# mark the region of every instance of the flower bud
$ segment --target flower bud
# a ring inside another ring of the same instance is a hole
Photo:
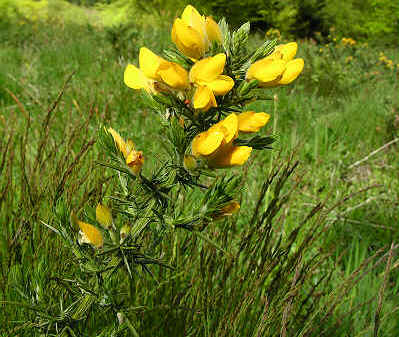
[[[109,230],[112,226],[113,221],[111,209],[110,209],[106,206],[99,203],[96,208],[96,219],[105,229]]]

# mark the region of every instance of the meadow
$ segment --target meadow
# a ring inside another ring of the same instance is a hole
[[[314,336],[399,336],[399,263],[397,252],[399,241],[399,115],[398,82],[399,67],[398,46],[359,41],[354,37],[339,37],[332,29],[330,35],[317,42],[313,39],[298,40],[298,56],[305,60],[305,70],[292,86],[269,89],[264,100],[249,105],[252,110],[270,113],[272,117],[264,133],[277,136],[272,150],[256,153],[245,166],[240,213],[205,230],[213,240],[209,242],[191,233],[177,232],[162,244],[163,258],[173,264],[174,270],[151,266],[154,277],[138,271],[129,287],[124,276],[118,275],[112,282],[116,290],[119,284],[126,284],[119,295],[135,307],[128,313],[131,327],[115,332],[115,336]],[[95,205],[118,188],[115,173],[97,164],[106,159],[97,139],[100,125],[109,125],[132,138],[146,154],[145,172],[151,172],[165,152],[162,136],[163,126],[158,116],[146,107],[143,97],[123,84],[123,72],[127,62],[137,64],[138,50],[143,44],[158,54],[171,45],[170,29],[174,14],[136,12],[125,18],[121,9],[107,7],[94,9],[69,6],[52,8],[45,19],[28,20],[19,15],[1,24],[0,40],[0,336],[45,336],[47,331],[37,332],[30,323],[48,320],[76,328],[82,336],[112,335],[101,328],[116,315],[106,305],[103,312],[81,313],[74,323],[63,310],[70,304],[67,280],[80,280],[84,277],[73,262],[74,256],[45,224],[56,223],[64,206],[76,210]],[[291,259],[291,253],[303,250],[303,262],[293,257],[291,267],[280,271],[257,268],[276,259]],[[274,31],[252,30],[250,41],[254,45],[275,36],[288,43]],[[273,247],[281,247],[281,251],[271,249],[265,263],[260,252],[265,231],[272,237]],[[254,214],[263,210],[270,219],[270,226],[251,229]],[[238,251],[235,262],[214,247],[214,243],[228,252]],[[308,305],[306,294],[313,299],[306,314],[297,308]],[[291,241],[293,232],[305,245]],[[296,295],[303,299],[292,305]],[[59,335],[50,328],[49,335]],[[63,336],[74,336],[65,330]],[[266,283],[270,292],[262,290]],[[273,327],[275,319],[281,326]],[[297,288],[295,282],[304,279]],[[298,315],[289,316],[290,310]]]

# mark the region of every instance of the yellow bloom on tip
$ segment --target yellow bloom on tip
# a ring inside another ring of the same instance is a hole
[[[238,128],[240,132],[249,133],[253,132],[257,132],[261,129],[260,128],[267,124],[270,118],[270,115],[266,113],[262,112],[257,113],[253,111],[245,111],[247,112],[240,113],[238,116]]]
[[[197,86],[198,95],[194,95],[194,107],[196,110],[195,98],[198,98],[200,92],[208,97],[207,102],[215,101],[213,96],[219,96],[227,94],[234,86],[234,80],[228,76],[222,75],[226,60],[226,54],[221,53],[211,57],[209,57],[196,62],[192,67],[189,73],[189,80]],[[201,108],[201,110],[206,111],[211,107],[216,105],[209,104],[203,105],[206,108]],[[206,86],[207,89],[205,94],[204,89],[198,89]]]
[[[209,17],[206,18],[199,13],[193,6],[189,5],[184,10],[181,17],[176,19],[173,24],[171,36],[172,40],[180,51],[188,57],[196,59],[200,59],[208,49],[211,41],[217,41],[221,42],[221,32],[219,27],[213,19]]]
[[[181,19],[177,18],[174,23],[172,29],[172,40],[176,45],[179,50],[185,55],[190,58],[199,59],[204,55],[205,51],[205,43],[200,33],[192,27],[187,24]]]
[[[133,149],[128,155],[126,158],[126,163],[130,169],[133,174],[137,176],[141,171],[142,167],[144,163],[144,159],[143,152],[141,151],[136,151]]]
[[[181,19],[188,25],[202,35],[200,36],[204,39],[204,43],[207,38],[206,31],[205,18],[191,5],[187,5],[182,14]]]
[[[107,131],[111,134],[118,149],[122,153],[129,168],[132,173],[137,176],[141,171],[142,167],[144,163],[144,157],[142,151],[136,151],[133,143],[130,139],[127,142],[122,138],[118,132],[111,128],[108,128]]]
[[[109,229],[113,226],[112,225],[113,222],[111,209],[106,206],[99,203],[96,208],[96,219],[105,229]]]
[[[211,127],[206,131],[199,134],[192,140],[192,152],[195,157],[203,157],[207,162],[209,167],[216,168],[222,168],[240,165],[243,165],[248,159],[252,150],[252,147],[242,146],[234,146],[233,141],[238,135],[238,118],[236,114],[232,113],[224,119]]]
[[[216,22],[210,17],[207,17],[205,21],[206,29],[209,41],[216,41],[220,43],[222,42],[222,34],[220,28]]]
[[[249,68],[247,72],[247,76],[246,77],[248,80],[255,79],[259,81],[262,87],[262,84],[271,82],[279,79],[285,70],[286,68],[286,62],[282,60],[274,60],[270,58],[264,58],[252,64]]]
[[[188,87],[188,74],[186,70],[178,64],[171,62],[169,62],[154,53],[147,48],[141,47],[139,54],[139,68],[131,64],[126,67],[124,74],[124,81],[127,86],[134,89],[143,89],[150,93],[155,93],[156,91],[155,86],[156,82],[162,82],[172,88],[181,90]]]
[[[81,221],[73,214],[71,214],[71,217],[74,223],[78,225],[80,229],[80,237],[79,242],[82,243],[88,243],[96,247],[97,248],[101,248],[103,245],[103,238],[102,234],[99,229],[92,225]]]
[[[247,71],[246,77],[248,80],[255,79],[259,81],[259,87],[272,87],[289,84],[297,78],[302,71],[304,66],[304,62],[302,58],[294,59],[297,52],[297,43],[294,42],[289,43],[277,46],[272,54],[252,64]]]

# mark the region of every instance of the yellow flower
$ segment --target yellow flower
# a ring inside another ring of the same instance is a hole
[[[132,173],[137,176],[141,171],[141,169],[144,163],[144,159],[142,151],[136,151],[134,147],[134,143],[129,139],[126,143],[124,140],[119,134],[118,132],[111,128],[108,128],[108,132],[111,134],[118,149],[122,153],[129,168]]]
[[[245,111],[247,112],[243,112],[238,115],[238,128],[240,132],[249,133],[253,132],[257,132],[261,129],[260,128],[267,124],[270,118],[270,115],[266,113],[262,112],[257,113],[253,111]]]
[[[177,64],[172,62],[165,62],[159,66],[158,73],[163,82],[172,88],[176,89],[183,90],[187,88],[189,84],[188,77],[188,72],[184,68]]]
[[[141,171],[144,161],[144,159],[142,151],[136,151],[133,149],[126,158],[126,163],[130,169],[133,174],[137,176]]]
[[[103,237],[100,231],[94,226],[90,224],[80,221],[72,212],[71,217],[73,222],[79,226],[80,230],[80,237],[79,242],[82,243],[88,243],[96,247],[97,248],[101,248],[103,245]]]
[[[198,110],[205,111],[209,110],[212,107],[217,107],[217,105],[215,97],[212,91],[212,90],[205,86],[198,86],[194,94],[193,101],[193,103],[194,109]]]
[[[195,157],[203,157],[207,162],[209,167],[216,168],[222,168],[234,166],[243,165],[248,159],[253,148],[246,146],[234,146],[233,141],[238,137],[238,118],[236,114],[232,113],[223,120],[215,124],[206,131],[199,134],[193,139],[192,146],[192,152]]]
[[[209,17],[206,18],[200,14],[193,6],[189,5],[183,11],[181,18],[177,18],[174,22],[171,35],[173,41],[181,52],[190,58],[199,59],[203,56],[208,49],[211,41],[217,41],[221,42],[221,32],[219,27],[213,19]]]
[[[207,17],[205,21],[206,29],[207,34],[209,41],[216,41],[220,43],[222,42],[222,36],[220,28],[216,22],[210,17]]]
[[[112,226],[113,219],[112,218],[112,213],[110,209],[106,206],[99,203],[96,208],[96,220],[106,229],[110,229]]]
[[[189,84],[188,81],[188,74],[186,70],[178,64],[171,62],[169,62],[154,53],[147,48],[141,47],[139,54],[139,68],[131,64],[126,67],[124,74],[124,81],[127,86],[134,89],[143,89],[150,93],[155,93],[156,91],[154,84],[157,82],[161,82],[174,89],[182,90],[187,88]]]
[[[286,68],[286,62],[282,60],[275,60],[271,58],[264,58],[252,64],[248,70],[246,77],[248,80],[255,79],[259,81],[261,86],[265,84],[279,80],[284,72]]]
[[[278,55],[278,58],[280,58],[287,62],[293,60],[297,52],[298,47],[296,42],[289,42],[291,43],[283,44],[276,46],[274,52],[269,56],[267,57],[273,57],[273,55]]]
[[[226,54],[221,53],[211,57],[209,57],[196,62],[192,67],[189,73],[189,78],[191,82],[197,85],[197,88],[193,100],[194,108],[199,110],[206,111],[211,107],[217,107],[216,101],[214,96],[226,95],[234,86],[234,80],[228,76],[222,75],[226,60]]]
[[[343,45],[350,45],[352,46],[356,44],[356,41],[354,39],[350,38],[342,38],[341,42],[342,42]]]
[[[223,207],[222,206],[221,210],[213,215],[212,214],[212,218],[215,220],[218,220],[226,216],[230,216],[235,213],[240,209],[240,205],[237,201],[233,200]]]
[[[250,66],[247,72],[246,77],[248,80],[255,79],[259,81],[259,86],[264,87],[272,87],[289,84],[297,78],[302,71],[304,66],[304,60],[301,58],[294,59],[297,51],[297,44],[295,41],[290,43],[277,46],[272,54],[254,63]]]

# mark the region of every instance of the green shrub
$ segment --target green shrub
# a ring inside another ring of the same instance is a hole
[[[397,28],[399,23],[399,2],[395,1],[385,0],[378,1],[374,0],[348,0],[350,1],[335,2],[331,1],[326,3],[322,10],[322,14],[324,19],[324,28],[335,26],[338,33],[342,36],[348,36],[372,40],[380,40],[391,43],[397,41],[398,32]]]

